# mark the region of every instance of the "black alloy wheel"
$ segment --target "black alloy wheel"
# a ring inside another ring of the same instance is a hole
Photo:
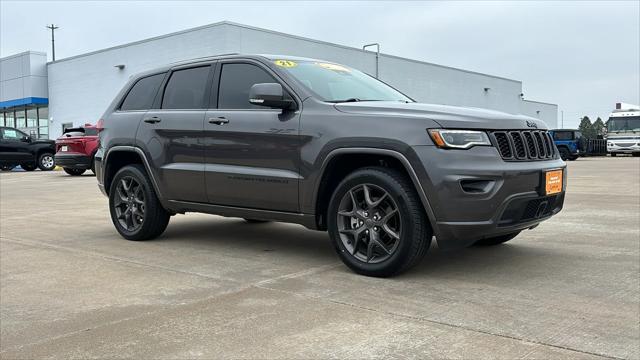
[[[360,184],[349,190],[343,197],[340,203],[337,222],[338,228],[343,245],[355,258],[366,263],[379,263],[388,259],[398,249],[401,233],[401,216],[395,202],[385,190],[373,184]]]

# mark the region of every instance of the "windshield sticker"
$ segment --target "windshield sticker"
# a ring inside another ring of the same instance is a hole
[[[290,68],[297,66],[297,64],[295,61],[287,60],[276,60],[275,59],[274,64],[281,67]]]
[[[347,68],[341,65],[329,63],[315,63],[316,65],[329,70],[340,71],[346,72],[350,72],[350,69]]]

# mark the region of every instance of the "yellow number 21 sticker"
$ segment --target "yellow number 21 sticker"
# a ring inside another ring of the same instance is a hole
[[[297,64],[295,61],[287,60],[275,60],[274,63],[278,66],[284,67],[287,68],[291,68],[297,66]]]

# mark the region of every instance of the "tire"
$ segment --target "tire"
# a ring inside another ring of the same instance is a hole
[[[244,219],[247,223],[254,224],[265,223],[269,222],[268,220],[264,220],[254,219],[244,218]]]
[[[411,181],[397,171],[381,167],[371,167],[357,170],[346,177],[336,188],[331,198],[328,210],[327,219],[329,234],[335,249],[343,262],[355,272],[367,276],[386,277],[402,273],[418,263],[424,257],[431,243],[432,232],[418,195]],[[370,204],[381,203],[373,209]],[[363,196],[368,193],[368,202]],[[371,246],[371,239],[377,239]]]
[[[36,165],[32,163],[27,163],[19,165],[26,171],[32,171],[36,169]]]
[[[578,156],[572,156],[567,159],[570,161],[574,161],[578,159],[580,157]]]
[[[565,161],[569,159],[570,158],[570,154],[569,150],[565,147],[561,147],[558,149],[560,154],[561,159]]]
[[[631,156],[636,157],[640,157],[640,153],[636,152],[635,152],[631,154],[633,155]]]
[[[616,157],[617,155],[617,153],[611,153],[611,155],[610,153],[611,157]]]
[[[90,169],[94,175],[96,174],[95,169],[95,157],[92,157],[91,161],[91,165]]]
[[[63,168],[64,171],[68,174],[72,176],[79,176],[83,174],[86,170],[87,169],[79,169],[67,168]]]
[[[516,237],[520,232],[521,231],[516,232],[504,235],[488,238],[482,239],[477,241],[472,245],[475,246],[492,246],[502,244]]]
[[[38,168],[42,171],[50,171],[54,169],[55,167],[54,155],[50,153],[42,153],[38,158],[38,162],[37,164]]]
[[[125,239],[137,241],[154,239],[163,233],[168,224],[170,215],[161,205],[144,168],[140,165],[129,165],[120,169],[116,174],[110,186],[109,195],[109,207],[112,221],[118,232]],[[129,192],[126,191],[128,185]]]
[[[3,171],[9,171],[13,170],[15,166],[11,165],[2,165],[1,167],[0,165],[0,170]]]

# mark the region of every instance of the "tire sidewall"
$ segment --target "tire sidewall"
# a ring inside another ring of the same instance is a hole
[[[116,229],[121,236],[129,240],[141,240],[144,234],[148,232],[148,228],[151,226],[149,212],[153,210],[150,207],[152,199],[156,196],[153,190],[146,174],[138,167],[134,165],[130,165],[124,167],[117,172],[111,183],[109,193],[109,208],[112,221]],[[131,176],[142,186],[145,198],[145,207],[146,207],[144,219],[142,225],[135,231],[130,231],[122,227],[119,222],[115,211],[114,198],[116,196],[117,192],[116,188],[121,179],[127,176]]]
[[[385,173],[373,170],[360,170],[346,177],[336,188],[330,202],[327,219],[328,231],[333,244],[336,251],[346,265],[356,272],[374,276],[392,273],[403,266],[405,261],[410,255],[414,233],[414,224],[408,204],[408,196],[395,180]],[[397,205],[401,218],[401,229],[400,243],[394,254],[389,258],[379,263],[373,264],[366,263],[352,256],[342,242],[337,226],[337,216],[338,208],[343,197],[351,188],[362,184],[372,184],[381,187],[390,195]]]
[[[51,167],[47,167],[43,165],[42,161],[44,157],[49,156],[54,157],[54,155],[50,153],[42,153],[38,158],[38,165],[37,163],[38,169],[39,167],[41,171],[50,171],[54,169],[55,167],[55,161],[54,159],[53,164]]]

